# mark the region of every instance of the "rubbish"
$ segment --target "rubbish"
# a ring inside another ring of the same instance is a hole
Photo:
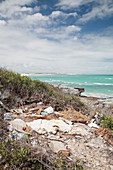
[[[11,113],[5,113],[4,116],[4,120],[8,120],[11,121],[12,119]]]
[[[26,131],[26,127],[22,127],[24,128],[21,130]]]
[[[19,132],[15,130],[14,129],[12,133],[14,134],[10,137],[12,138],[12,137],[16,139],[17,140],[18,140],[24,137],[25,135],[26,137],[26,134],[21,132]]]
[[[45,109],[44,108],[44,112],[47,112],[49,114],[54,112],[54,110],[51,106],[49,107]]]
[[[15,109],[16,114],[17,113],[21,113],[22,114],[23,113],[22,109]]]
[[[61,151],[66,151],[66,146],[65,148],[64,143],[57,141],[51,141],[49,144],[49,146],[54,153],[57,153]]]
[[[94,117],[96,121],[97,125],[99,122],[98,116],[99,114],[97,111],[96,114]]]
[[[41,115],[48,115],[48,113],[46,112],[41,112]]]
[[[40,108],[40,106],[34,108],[32,108],[29,110],[31,113],[35,113],[41,109],[42,110],[42,108]]]
[[[39,120],[35,120],[32,122],[27,122],[28,127],[29,126],[34,130],[40,134],[51,133],[55,134],[57,131],[57,130],[65,132],[69,132],[71,130],[72,126],[73,125],[69,125],[64,122],[65,121],[60,120],[56,120],[54,119],[50,120],[46,120],[38,119]]]
[[[11,111],[7,108],[9,107],[6,107],[0,100],[0,105],[6,110],[10,112]]]
[[[19,119],[14,119],[11,123],[13,127],[13,129],[16,129],[17,131],[24,132],[23,129],[25,126],[26,128],[26,124],[23,120]]]
[[[93,123],[94,119],[91,120],[91,123],[88,124],[89,127],[95,128],[99,128],[99,126],[95,123]]]
[[[14,133],[11,137],[13,140],[15,137]]]
[[[73,122],[79,122],[87,124],[87,121],[91,120],[86,116],[79,112],[78,112],[75,110],[71,108],[69,108],[69,109],[62,112],[60,113],[64,114],[63,118],[70,120]]]
[[[42,105],[43,103],[44,102],[41,102],[37,103],[37,105]]]
[[[37,113],[39,115],[40,115],[42,108],[40,108]]]

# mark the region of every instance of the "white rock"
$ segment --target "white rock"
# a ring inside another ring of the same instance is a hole
[[[62,150],[65,151],[66,151],[66,146],[65,148],[64,143],[57,141],[51,141],[49,145],[49,146],[54,153],[57,153]]]
[[[72,126],[65,123],[64,121],[60,120],[53,120],[55,119],[50,120],[46,120],[38,119],[39,120],[35,120],[32,122],[28,122],[27,125],[29,126],[34,130],[41,134],[50,133],[56,134],[56,131],[59,130],[65,132],[69,132],[71,130]]]
[[[77,127],[75,126],[71,129],[70,134],[74,134],[82,136],[87,136],[89,132],[88,131],[88,130],[84,128],[86,127]]]

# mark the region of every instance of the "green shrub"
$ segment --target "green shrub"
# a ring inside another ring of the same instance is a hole
[[[4,169],[7,168],[11,170],[12,169],[20,168],[21,169],[27,167],[27,168],[30,167],[28,168],[36,167],[34,168],[39,169],[41,170],[41,165],[36,158],[33,157],[31,150],[31,148],[27,146],[22,147],[16,144],[16,142],[9,140],[7,141],[5,141],[0,144],[0,169]]]
[[[112,131],[113,129],[113,118],[110,116],[105,116],[105,114],[102,118],[101,123],[102,127],[111,129]]]

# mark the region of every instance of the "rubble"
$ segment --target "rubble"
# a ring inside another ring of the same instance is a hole
[[[30,105],[21,106],[18,108],[14,108],[8,112],[4,114],[4,118],[9,124],[8,128],[9,130],[9,138],[12,138],[14,140],[18,140],[22,139],[24,142],[28,140],[27,135],[30,134],[29,140],[32,147],[36,149],[37,155],[47,156],[50,157],[50,153],[53,154],[63,153],[65,155],[69,158],[69,160],[75,161],[77,157],[83,162],[83,167],[88,170],[93,169],[105,169],[110,170],[112,167],[112,155],[113,151],[112,142],[112,135],[111,131],[100,128],[99,124],[98,113],[95,114],[92,120],[86,116],[79,112],[71,108],[62,112],[57,112],[50,106],[46,106],[42,103],[33,103]]]
[[[66,146],[65,148],[64,143],[57,141],[51,141],[49,144],[49,146],[54,153],[57,153],[61,151],[66,151]]]

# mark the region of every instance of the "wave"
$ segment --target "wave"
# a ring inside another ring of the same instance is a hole
[[[104,78],[108,80],[113,80],[113,78]]]
[[[97,93],[89,92],[85,92],[80,95],[90,97],[95,97],[100,98],[104,100],[108,100],[113,101],[113,95],[102,93]]]
[[[92,86],[96,85],[101,86],[113,86],[113,84],[111,83],[91,83],[85,82],[83,83],[71,82],[60,80],[44,80],[44,82],[53,83],[59,84],[58,83],[69,86],[69,85],[73,85],[78,86],[76,85],[82,86],[83,85],[88,86]]]

